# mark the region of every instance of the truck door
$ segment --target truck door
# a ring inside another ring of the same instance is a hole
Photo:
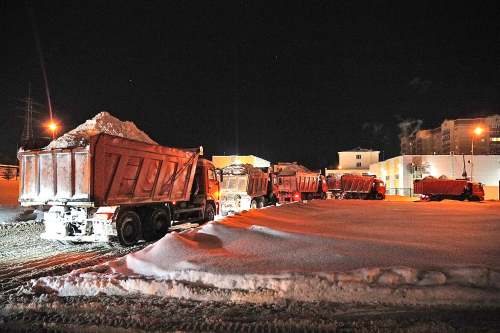
[[[207,171],[207,200],[211,200],[216,201],[219,199],[219,182],[216,174],[215,169],[212,169],[208,168]]]

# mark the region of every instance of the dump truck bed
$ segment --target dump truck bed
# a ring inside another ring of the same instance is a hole
[[[424,179],[419,181],[415,181],[414,186],[414,194],[437,195],[461,195],[467,185],[468,181],[466,180],[458,180],[436,179]]]
[[[362,176],[350,175],[346,174],[339,178],[329,177],[327,181],[328,190],[333,192],[338,191],[348,193],[370,193],[373,186],[374,177],[368,176]]]
[[[189,200],[190,193],[200,149],[181,149],[164,147],[100,133],[91,137],[89,146],[82,148],[24,152],[20,154],[21,166],[20,202],[24,206],[44,204],[67,204],[85,206],[111,206],[121,204],[134,204],[152,202],[163,202]]]
[[[308,172],[299,171],[292,175],[278,175],[278,190],[285,192],[318,192],[318,173]]]
[[[254,168],[250,170],[248,176],[247,194],[253,197],[266,195],[268,190],[269,171],[265,172],[259,169]]]

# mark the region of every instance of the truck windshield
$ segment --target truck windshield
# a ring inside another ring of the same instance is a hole
[[[246,177],[242,177],[238,179],[238,191],[246,191],[247,186]]]

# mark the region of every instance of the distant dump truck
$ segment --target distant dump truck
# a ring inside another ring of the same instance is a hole
[[[270,205],[275,205],[277,202],[277,191],[275,185],[275,175],[271,168],[263,167],[259,168],[255,168],[250,165],[245,166],[230,166],[222,170],[224,175],[224,180],[221,185],[221,214],[224,216],[242,211],[243,210],[259,208]]]
[[[279,202],[292,202],[304,200],[310,200],[317,198],[326,199],[327,188],[325,178],[318,173],[309,171],[304,171],[299,169],[295,170],[286,168],[277,175],[277,184],[279,196]]]
[[[122,245],[129,246],[136,244],[141,237],[147,241],[161,238],[166,234],[173,221],[206,221],[213,220],[218,208],[219,181],[213,163],[199,157],[202,152],[202,147],[191,149],[177,149],[136,141],[101,133],[91,137],[89,145],[83,148],[28,151],[20,154],[21,174],[19,200],[22,206],[43,205],[51,205],[49,211],[44,215],[45,231],[40,238],[66,243],[77,242],[111,241],[117,238]]]
[[[348,174],[344,174],[340,176],[333,175],[327,177],[328,190],[338,199],[362,199],[381,200],[385,199],[386,189],[383,181],[375,177],[377,176],[365,176]]]
[[[427,177],[423,179],[414,181],[414,193],[419,195],[422,201],[440,201],[444,199],[458,200],[462,201],[466,200],[471,201],[484,201],[484,190],[482,184],[477,182],[471,182],[465,179],[437,179],[433,177]]]

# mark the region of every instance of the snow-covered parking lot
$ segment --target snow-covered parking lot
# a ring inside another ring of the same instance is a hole
[[[499,204],[495,202],[472,203],[448,201],[427,203],[415,202],[337,200],[314,201],[245,212],[180,233],[172,233],[146,248],[116,260],[91,268],[84,268],[60,277],[45,277],[33,282],[33,289],[43,293],[54,292],[64,296],[107,294],[112,295],[133,295],[138,294],[180,297],[202,300],[253,302],[274,302],[280,299],[343,301],[448,304],[461,304],[475,302],[495,303],[500,301],[500,247],[498,241],[500,235]]]
[[[0,295],[0,330],[9,332],[56,331],[132,332],[141,331],[277,331],[359,332],[374,331],[387,332],[498,331],[500,299],[500,223],[498,202],[412,202],[399,197],[389,197],[386,201],[333,200],[304,202],[250,211],[180,232],[170,233],[159,241],[123,256],[114,248],[106,249],[99,245],[78,248],[66,247],[79,261],[72,264],[76,269],[68,273],[67,268],[49,268],[51,262],[61,265],[69,255],[49,256],[56,251],[41,240],[30,241],[30,258],[20,258],[0,266],[28,272],[34,267],[42,267],[42,271],[15,293]],[[41,231],[40,225],[12,228],[18,217],[5,225],[4,237],[21,237],[23,230]],[[4,212],[15,212],[21,208],[4,208]],[[113,259],[103,262],[106,255]]]

